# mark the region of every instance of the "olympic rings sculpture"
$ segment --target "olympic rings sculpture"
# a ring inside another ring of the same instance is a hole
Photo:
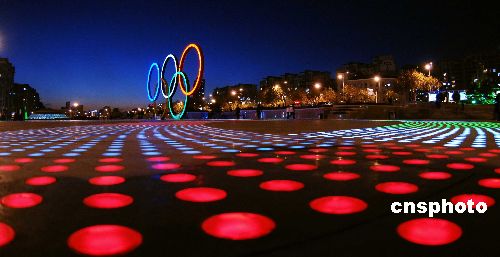
[[[192,95],[198,88],[202,81],[204,69],[204,57],[200,46],[194,43],[190,43],[183,51],[179,63],[177,61],[174,55],[172,54],[167,55],[160,70],[158,63],[155,62],[151,64],[148,74],[146,88],[149,101],[152,102],[157,101],[160,91],[167,100],[169,111],[173,119],[179,120],[184,114],[187,104],[188,96]],[[182,71],[187,54],[190,49],[195,49],[198,55],[199,66],[196,80],[191,90],[190,89],[189,81],[185,73]],[[185,97],[182,111],[180,113],[176,114],[172,111],[171,104],[172,97],[175,93],[177,83]],[[170,58],[174,64],[175,72],[168,83],[165,79],[165,68]],[[154,90],[154,95],[151,95],[150,85],[152,70],[156,69],[158,81]],[[166,93],[164,87],[168,88]]]

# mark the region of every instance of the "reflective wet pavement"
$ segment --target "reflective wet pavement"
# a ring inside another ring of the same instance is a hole
[[[267,121],[215,122],[182,121],[176,122],[113,123],[60,127],[55,123],[46,128],[5,131],[0,133],[0,256],[99,256],[116,255],[137,256],[432,256],[497,256],[498,232],[500,228],[498,204],[500,182],[500,124],[484,122],[379,122],[348,121],[316,124],[313,133],[307,122]],[[485,214],[439,214],[431,220],[424,214],[391,214],[389,205],[395,201],[441,201],[442,198],[460,202],[469,199],[485,201],[489,208]],[[268,133],[261,132],[268,123]]]

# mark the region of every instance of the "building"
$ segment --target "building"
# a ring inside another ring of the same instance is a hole
[[[13,65],[9,61],[7,58],[0,58],[0,119],[5,119],[10,118],[10,114],[9,110],[11,105],[9,94],[11,92],[14,85],[14,81],[15,69]]]
[[[205,79],[202,79],[199,86],[198,87],[194,93],[190,96],[189,96],[187,104],[187,110],[190,111],[198,111],[202,110],[205,105],[205,86],[206,82]]]
[[[259,86],[260,86],[259,90],[267,89],[278,85],[278,86],[289,89],[294,90],[312,90],[319,85],[323,88],[330,88],[335,89],[336,84],[332,78],[330,72],[324,71],[305,70],[305,71],[298,73],[286,73],[280,76],[270,76],[266,77],[260,81]]]
[[[36,90],[27,84],[20,84],[14,83],[14,85],[9,93],[10,103],[9,110],[14,117],[10,118],[18,119],[22,119],[26,120],[32,114],[36,111],[44,108],[43,104],[41,103],[39,95]]]
[[[500,51],[483,54],[470,55],[463,58],[447,59],[441,60],[435,63],[432,71],[431,69],[431,74],[445,83],[446,83],[447,89],[465,89],[485,73],[494,73],[498,76],[500,72]]]
[[[367,79],[372,78],[377,75],[384,77],[397,77],[398,70],[394,58],[390,55],[380,55],[382,56],[377,56],[372,59],[372,63],[352,62],[345,64],[337,70],[337,75],[345,76],[345,79],[357,80],[358,79]]]
[[[223,87],[214,89],[211,95],[210,104],[222,104],[226,103],[234,107],[239,106],[243,107],[252,106],[256,104],[257,98],[257,85],[253,84],[238,84],[236,85]]]

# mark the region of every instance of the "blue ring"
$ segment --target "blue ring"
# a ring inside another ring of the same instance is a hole
[[[160,72],[158,64],[155,62],[151,64],[148,74],[148,77],[146,86],[148,98],[150,102],[153,102],[157,100],[159,93],[160,90],[158,88],[159,85],[161,88],[160,79]],[[155,89],[155,94],[153,98],[151,95],[150,88],[149,86],[151,77],[151,73],[153,69],[153,67],[156,67],[158,76],[158,81],[157,85]]]
[[[178,120],[180,120],[184,114],[187,106],[188,97],[189,96],[185,95],[185,99],[182,110],[179,114],[175,115],[172,110],[171,106],[171,102],[173,97],[171,97],[167,100],[170,113],[171,114],[173,119]],[[189,85],[188,85],[186,77],[184,73],[180,71],[177,71],[172,77],[172,78],[169,84],[168,91],[168,95],[170,95],[170,91],[172,86],[173,81],[177,82],[176,77],[179,75],[181,75],[184,81],[184,83],[187,92],[189,89]],[[174,85],[172,95],[175,94],[176,86],[177,83],[174,83]]]

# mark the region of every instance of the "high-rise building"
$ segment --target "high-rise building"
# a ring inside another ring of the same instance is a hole
[[[266,77],[260,81],[260,90],[263,90],[267,88],[273,87],[277,85],[295,90],[300,90],[298,89],[307,90],[307,89],[312,90],[315,85],[320,85],[325,88],[335,88],[335,83],[331,76],[331,72],[323,71],[306,70],[299,73],[286,73],[280,76],[270,76]]]
[[[202,79],[198,88],[196,90],[198,91],[194,92],[190,97],[189,95],[187,106],[187,110],[192,111],[197,111],[202,110],[203,107],[205,102],[205,83],[206,83],[205,79]]]
[[[9,110],[11,105],[11,100],[8,94],[11,92],[14,85],[14,79],[15,69],[13,65],[9,61],[7,58],[0,58],[0,119],[10,118]]]
[[[39,95],[36,90],[27,84],[20,84],[14,83],[14,85],[9,93],[10,103],[9,111],[14,114],[14,119],[22,119],[26,120],[32,113],[38,110],[43,108],[43,105],[40,101]]]
[[[483,54],[470,55],[463,58],[449,59],[441,60],[436,62],[432,71],[432,75],[438,78],[445,83],[450,84],[451,88],[461,89],[465,89],[477,79],[485,73],[490,72],[498,77],[500,74],[500,52],[496,52]]]

